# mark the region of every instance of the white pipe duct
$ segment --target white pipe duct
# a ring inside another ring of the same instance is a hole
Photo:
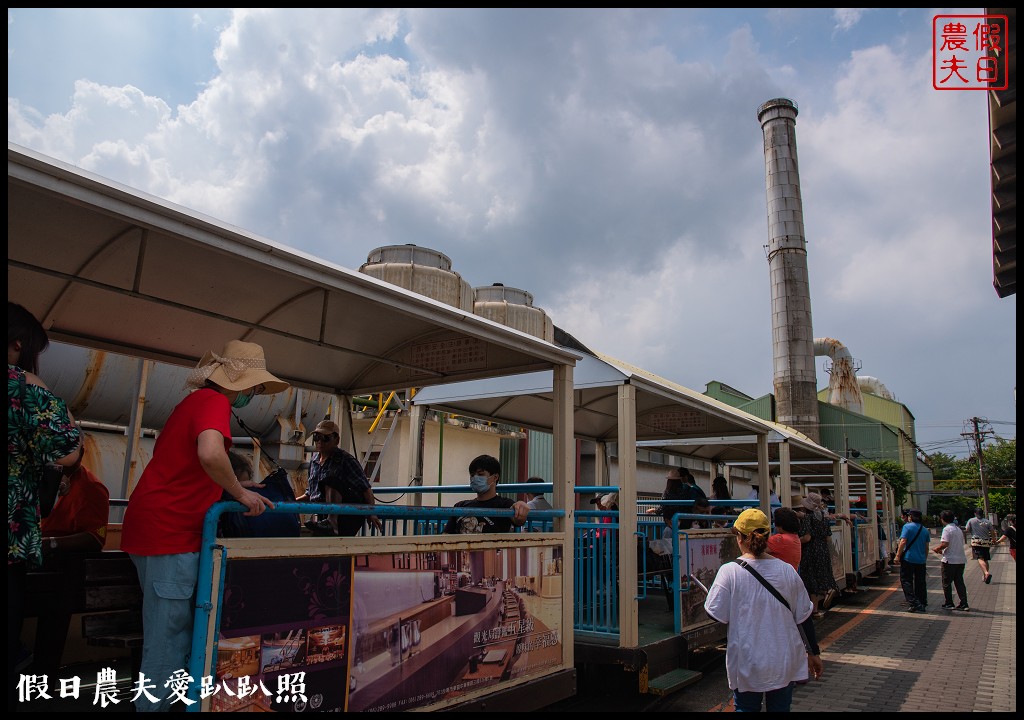
[[[868,392],[884,398],[888,400],[895,401],[895,397],[891,391],[877,378],[870,376],[858,376],[857,380],[859,388],[863,392]]]
[[[863,400],[857,378],[852,356],[844,344],[833,338],[814,338],[814,356],[829,356],[833,362],[830,370],[829,393],[829,403],[863,415]]]

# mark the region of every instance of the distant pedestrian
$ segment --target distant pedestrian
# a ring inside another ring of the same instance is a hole
[[[905,513],[909,521],[904,524],[896,553],[896,559],[900,566],[900,579],[905,598],[909,606],[908,612],[916,613],[925,612],[927,608],[926,567],[929,534],[922,522],[921,510],[911,509]]]
[[[1011,513],[1006,516],[1004,525],[1002,529],[1002,534],[995,544],[1000,544],[1005,540],[1009,542],[1009,552],[1015,563],[1016,543],[1015,514]]]
[[[967,612],[969,609],[967,592],[963,577],[966,564],[966,556],[964,548],[964,539],[962,530],[952,522],[955,518],[951,510],[943,510],[940,514],[940,519],[943,524],[943,528],[939,544],[933,548],[933,552],[942,556],[941,585],[944,596],[944,603],[941,608]],[[960,605],[953,606],[952,586],[955,586]]]
[[[994,539],[993,524],[986,518],[983,507],[975,507],[975,516],[968,521],[965,529],[971,544],[972,552],[972,557],[978,561],[984,573],[984,580],[985,584],[991,583],[992,577],[989,566],[990,558],[990,549]]]

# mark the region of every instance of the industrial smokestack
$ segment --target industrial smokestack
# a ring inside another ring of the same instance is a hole
[[[796,144],[795,121],[798,111],[794,102],[784,98],[768,100],[758,108],[757,115],[763,131],[765,160],[769,242],[766,248],[770,271],[774,376],[773,381],[777,421],[795,428],[817,442],[820,438],[809,286]]]

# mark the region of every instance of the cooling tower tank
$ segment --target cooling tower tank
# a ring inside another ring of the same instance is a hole
[[[757,115],[763,131],[765,162],[769,242],[766,246],[770,272],[773,352],[773,382],[778,422],[791,426],[819,442],[819,427],[810,296],[796,142],[795,121],[798,111],[794,102],[784,98],[768,100],[758,108]]]
[[[475,288],[476,299],[473,310],[479,316],[521,331],[549,342],[554,342],[553,323],[544,310],[533,306],[533,296],[528,292],[496,283],[489,286],[482,286]]]
[[[468,312],[473,312],[473,291],[471,285],[453,270],[450,258],[441,252],[411,244],[378,247],[369,253],[367,261],[358,270],[363,273]]]

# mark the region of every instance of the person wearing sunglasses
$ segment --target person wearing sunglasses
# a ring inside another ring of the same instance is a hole
[[[299,496],[296,500],[317,503],[359,504],[375,506],[375,499],[371,486],[359,461],[351,454],[340,447],[340,428],[334,421],[323,420],[315,428],[310,438],[314,452],[309,465],[309,478],[307,492]],[[367,519],[364,515],[343,515],[322,516],[307,522],[306,526],[316,535],[329,535],[354,536],[359,533]],[[378,531],[382,530],[381,521],[371,514],[368,519]]]

